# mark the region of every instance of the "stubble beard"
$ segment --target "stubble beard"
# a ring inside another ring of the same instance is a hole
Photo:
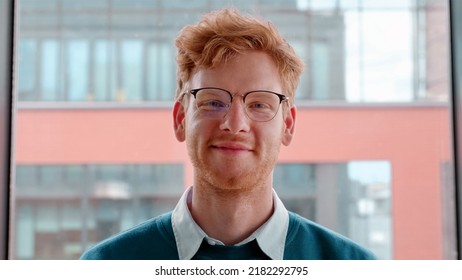
[[[195,184],[203,191],[219,196],[227,197],[234,196],[244,195],[263,187],[269,179],[271,182],[272,171],[277,161],[277,157],[264,157],[262,161],[256,166],[243,170],[232,175],[228,174],[225,174],[208,161],[206,157],[201,157],[194,144],[187,148],[194,170]],[[275,151],[277,155],[279,151]]]

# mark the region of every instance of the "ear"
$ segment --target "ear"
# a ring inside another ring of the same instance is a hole
[[[174,105],[173,111],[174,131],[176,137],[179,142],[181,142],[185,141],[185,108],[182,102],[181,102],[177,100]]]
[[[282,139],[282,144],[286,146],[290,144],[294,134],[295,123],[296,115],[296,110],[295,106],[293,106],[288,110],[290,111],[285,110],[284,123],[285,127],[284,128]]]

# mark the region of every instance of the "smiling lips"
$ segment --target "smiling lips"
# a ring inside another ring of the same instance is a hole
[[[252,148],[248,145],[240,143],[234,142],[223,142],[221,143],[212,144],[211,146],[212,148],[227,152],[251,152],[252,150]]]

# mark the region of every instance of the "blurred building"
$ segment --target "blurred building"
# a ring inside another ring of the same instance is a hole
[[[174,138],[171,111],[175,89],[175,52],[173,41],[181,26],[198,20],[200,14],[223,6],[223,1],[117,0],[100,1],[22,0],[20,10],[15,128],[14,226],[13,259],[45,259],[78,258],[83,250],[102,239],[173,208],[184,189],[192,183],[192,173],[185,147]],[[437,259],[454,257],[447,243],[451,240],[446,231],[452,225],[444,206],[451,202],[450,149],[448,102],[448,47],[447,6],[445,1],[394,1],[374,6],[369,0],[351,4],[316,1],[249,1],[231,1],[242,9],[259,13],[275,23],[305,61],[307,67],[297,94],[297,127],[294,142],[281,150],[280,162],[275,172],[275,188],[289,209],[344,234],[370,248],[382,258],[409,259]],[[399,46],[382,54],[377,44]],[[407,41],[400,41],[401,26]]]

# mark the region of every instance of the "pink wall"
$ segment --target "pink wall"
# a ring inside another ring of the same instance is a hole
[[[441,188],[440,168],[442,163],[449,160],[450,154],[449,119],[447,107],[380,107],[305,108],[298,111],[295,137],[292,146],[281,148],[280,162],[343,162],[353,160],[389,160],[392,166],[393,219],[394,259],[439,259],[443,257],[442,247]],[[171,111],[157,109],[43,110],[30,110],[22,109],[16,114],[15,159],[17,164],[51,164],[184,162],[186,170],[186,185],[191,184],[192,173],[184,144],[177,142],[173,133]]]

